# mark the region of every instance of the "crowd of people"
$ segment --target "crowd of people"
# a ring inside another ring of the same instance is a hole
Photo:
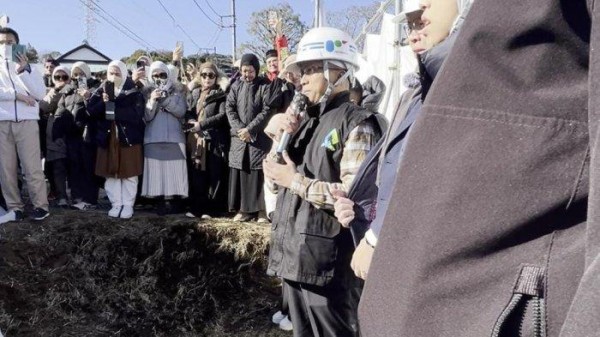
[[[404,78],[407,89],[389,120],[376,112],[385,86],[376,77],[359,84],[354,75],[358,68],[358,51],[351,36],[338,29],[323,26],[309,30],[300,40],[296,54],[289,56],[281,35],[266,56],[267,73],[261,76],[258,56],[243,54],[237,74],[227,79],[211,61],[197,66],[195,77],[185,84],[179,81],[177,57],[173,66],[143,58],[129,77],[126,65],[119,61],[110,62],[105,80],[93,79],[86,64],[77,63],[71,69],[47,63],[48,90],[22,54],[9,62],[10,46],[19,42],[19,35],[9,27],[0,29],[3,63],[0,75],[0,183],[9,213],[0,218],[0,223],[24,219],[17,172],[21,168],[33,206],[32,219],[41,220],[48,216],[46,177],[58,206],[71,206],[84,211],[97,205],[100,182],[111,201],[110,217],[131,218],[136,199],[159,200],[163,214],[185,205],[190,216],[207,217],[219,212],[234,211],[234,220],[272,222],[267,273],[283,280],[281,310],[272,317],[273,321],[293,324],[294,336],[590,336],[598,333],[598,294],[597,231],[590,224],[597,225],[596,195],[597,115],[586,91],[597,87],[588,68],[598,64],[589,40],[599,40],[588,15],[599,16],[594,6],[567,4],[561,1],[501,2],[486,0],[421,0],[418,7],[401,13],[393,21],[406,27],[406,40],[418,62],[418,70]],[[536,62],[528,70],[519,66],[523,59]]]
[[[24,56],[12,61],[9,54],[2,72],[6,94],[2,114],[8,140],[0,157],[0,165],[3,170],[2,189],[8,213],[0,218],[0,223],[21,220],[25,218],[18,172],[22,171],[33,206],[32,219],[41,220],[49,215],[49,198],[54,206],[85,211],[98,208],[99,188],[104,188],[111,205],[107,215],[126,219],[132,217],[136,204],[153,204],[159,214],[184,213],[190,217],[211,217],[235,212],[234,220],[268,222],[264,200],[262,162],[272,143],[263,130],[270,117],[275,113],[285,111],[298,85],[299,74],[279,71],[280,60],[277,49],[266,53],[267,72],[261,75],[259,58],[252,54],[243,55],[237,72],[229,79],[216,64],[209,61],[191,66],[180,76],[181,50],[175,50],[173,65],[140,56],[132,72],[122,61],[111,61],[105,72],[92,74],[86,62],[76,62],[70,69],[51,59],[45,59],[43,81]],[[7,45],[19,43],[18,32],[4,27],[1,33]]]

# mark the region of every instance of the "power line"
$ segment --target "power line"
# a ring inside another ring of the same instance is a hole
[[[217,14],[217,16],[222,18],[223,16],[217,13],[214,8],[213,8],[208,0],[205,0],[205,1],[209,7],[213,12],[213,14],[214,12],[216,16]]]
[[[219,27],[217,31],[213,34],[213,38],[209,41],[207,45],[216,44],[216,43],[218,40],[223,29],[222,27]]]
[[[87,4],[84,0],[80,0],[78,1],[91,10],[102,19],[107,23],[127,37],[141,46],[146,49],[148,49],[148,45],[147,45],[133,37],[126,31],[121,28],[117,26],[104,16],[92,7]]]
[[[157,0],[158,2],[164,10],[173,21],[177,28],[178,27],[184,34],[197,48],[201,48],[191,37],[177,22],[175,19],[161,1],[162,0]]]
[[[97,3],[93,0],[91,0],[92,5],[93,4],[103,12],[106,14],[116,22],[132,34],[137,38],[148,46],[155,50],[159,49],[157,48],[147,41],[138,35],[125,25],[119,20],[117,19],[105,10]]]
[[[201,7],[196,0],[193,0],[193,1],[198,8],[204,15],[206,18],[218,27],[221,27],[222,25],[223,24],[219,24],[210,17],[207,14]]]

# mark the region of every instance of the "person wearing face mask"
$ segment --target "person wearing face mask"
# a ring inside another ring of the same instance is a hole
[[[257,57],[252,54],[244,54],[241,59],[241,78],[232,85],[226,101],[226,112],[230,126],[231,144],[229,154],[230,177],[229,182],[229,210],[237,213],[233,221],[248,221],[258,217],[260,222],[268,222],[264,213],[263,181],[262,161],[269,150],[272,142],[264,132],[264,128],[271,114],[271,109],[269,105],[269,94],[270,84],[268,80],[258,75],[260,65]]]
[[[308,108],[297,116],[289,114],[279,114],[269,122],[268,130],[277,130],[273,136],[276,149],[283,130],[291,135],[282,163],[270,155],[263,162],[266,180],[271,188],[277,191],[277,206],[272,217],[273,226],[267,274],[282,278],[295,336],[358,336],[357,306],[363,281],[355,277],[349,265],[354,247],[351,232],[340,225],[333,215],[335,189],[347,191],[366,155],[379,139],[383,131],[374,113],[349,102],[349,90],[354,71],[358,70],[358,58],[356,45],[348,34],[335,28],[319,27],[308,31],[300,41],[295,65],[301,70],[301,91],[308,101]]]
[[[190,212],[185,215],[206,218],[226,213],[228,174],[227,155],[229,151],[229,125],[225,109],[226,92],[229,81],[222,74],[213,62],[204,62],[198,69],[197,81],[201,86],[193,90],[188,96],[188,111],[186,118],[190,126],[187,141],[189,157],[190,194],[189,198]]]
[[[175,196],[184,198],[188,196],[188,177],[187,173],[184,132],[182,126],[187,107],[185,93],[182,85],[177,85],[170,76],[169,68],[163,62],[155,61],[150,66],[150,84],[147,88],[149,94],[144,117],[146,124],[144,139],[144,169],[141,196],[149,198],[161,198],[162,203],[157,210],[162,215],[173,212],[171,201]]]
[[[108,213],[110,217],[126,219],[133,217],[133,207],[137,193],[138,177],[143,172],[143,157],[142,146],[144,135],[144,124],[145,102],[143,94],[139,91],[131,78],[127,77],[127,69],[124,63],[120,61],[111,61],[107,69],[107,79],[92,95],[87,104],[87,109],[92,119],[96,121],[97,127],[96,139],[98,147],[95,171],[96,175],[107,178],[104,186],[112,206]]]
[[[19,55],[13,60],[12,46],[19,43],[19,37],[16,31],[7,27],[0,27],[0,183],[5,201],[9,212],[0,218],[0,223],[11,221],[18,221],[24,219],[24,204],[22,200],[18,184],[17,172],[19,164],[23,167],[31,200],[34,206],[33,219],[41,220],[49,216],[46,183],[42,169],[39,133],[39,108],[38,101],[43,99],[46,93],[41,73],[32,68],[29,64],[26,55]]]
[[[67,84],[70,83],[70,69],[63,66],[59,66],[54,69],[52,76],[53,87],[40,103],[40,109],[44,115],[48,116],[46,126],[47,128],[45,133],[46,139],[46,147],[45,154],[46,166],[49,173],[49,179],[51,179],[55,188],[55,196],[58,200],[57,205],[64,208],[69,207],[67,191],[67,174],[68,170],[66,137],[65,133],[61,131],[58,124],[55,131],[55,121],[57,118],[58,103],[73,89]]]
[[[338,192],[335,207],[335,214],[342,225],[356,229],[361,240],[354,254],[352,266],[357,276],[366,279],[375,247],[390,200],[391,188],[396,178],[397,168],[411,127],[421,110],[422,103],[428,94],[422,90],[430,87],[452,46],[457,35],[457,30],[462,22],[457,18],[465,16],[470,7],[470,2],[462,7],[460,14],[456,9],[436,13],[432,16],[427,8],[426,18],[436,23],[441,22],[446,24],[435,25],[435,31],[429,29],[431,37],[435,32],[436,38],[427,40],[421,36],[420,30],[423,26],[422,9],[401,14],[394,20],[402,24],[406,23],[409,28],[408,42],[412,49],[416,53],[419,65],[418,73],[407,75],[407,83],[414,77],[420,80],[408,85],[409,89],[402,97],[391,120],[391,126],[386,136],[369,155],[363,166],[348,195]],[[366,238],[361,234],[366,232]]]
[[[65,139],[67,151],[68,175],[69,185],[73,202],[72,207],[81,210],[95,209],[97,204],[99,183],[97,177],[94,173],[96,155],[95,134],[95,124],[90,118],[86,110],[86,103],[91,94],[91,90],[98,86],[99,82],[92,79],[89,67],[84,62],[76,62],[71,70],[71,81],[62,91],[62,96],[58,103],[52,132],[54,139],[59,138]]]

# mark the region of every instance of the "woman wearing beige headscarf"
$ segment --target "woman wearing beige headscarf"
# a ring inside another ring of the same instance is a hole
[[[222,76],[216,65],[211,62],[205,62],[198,68],[197,81],[200,85],[189,94],[187,119],[191,127],[187,139],[189,158],[190,195],[189,196],[190,212],[186,214],[191,217],[200,216],[205,218],[226,212],[228,172],[227,156],[229,149],[229,125],[225,111],[225,91],[229,81]]]

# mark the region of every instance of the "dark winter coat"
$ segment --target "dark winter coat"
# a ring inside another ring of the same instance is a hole
[[[350,260],[354,247],[350,231],[342,227],[330,210],[319,209],[287,189],[282,189],[278,193],[276,210],[273,216],[273,221],[269,259],[268,273],[288,280],[321,286],[327,285],[335,279],[348,277]],[[306,118],[290,141],[288,151],[298,170],[303,176],[325,182],[340,182],[340,162],[343,155],[344,146],[351,131],[363,121],[369,120],[377,131],[376,115],[349,102],[349,93],[341,93],[328,104],[322,114],[307,114],[311,118]],[[339,135],[339,145],[332,150],[322,145],[331,135],[333,130]]]
[[[274,113],[280,112],[284,112],[291,103],[292,100],[295,93],[295,88],[293,84],[289,83],[284,80],[279,78],[275,78],[270,84],[269,93],[269,105],[271,109]]]
[[[262,161],[270,149],[272,142],[266,135],[263,130],[272,114],[269,104],[269,95],[270,83],[265,79],[261,77],[257,77],[253,82],[248,82],[241,80],[235,82],[232,86],[226,101],[226,112],[231,129],[230,130],[231,143],[229,154],[229,164],[231,168],[242,169],[242,163],[245,152],[249,152],[249,162],[251,170],[262,169]],[[252,137],[253,141],[248,143],[244,142],[237,137],[237,131],[243,128],[247,128]]]
[[[86,109],[84,98],[76,92],[76,88],[71,85],[67,85],[61,92],[65,93],[58,102],[58,106],[55,115],[55,119],[53,129],[53,139],[66,138],[67,142],[83,140],[83,135],[89,120],[89,116]]]
[[[356,245],[363,238],[365,233],[371,226],[376,214],[375,210],[380,200],[377,200],[379,191],[378,180],[379,172],[382,159],[386,159],[386,156],[381,157],[382,152],[386,153],[394,146],[403,146],[406,137],[419,111],[412,111],[412,114],[407,115],[406,113],[412,105],[414,99],[421,99],[420,87],[416,88],[408,89],[403,95],[390,123],[391,129],[387,131],[386,136],[379,141],[366,157],[358,171],[354,180],[348,191],[347,197],[355,203],[354,210],[355,214],[354,218],[350,223],[350,227],[353,232],[353,236]],[[382,187],[387,189],[392,182],[384,181]],[[380,229],[375,229],[377,235]],[[401,118],[406,115],[406,118]]]
[[[597,260],[598,237],[589,237],[588,264],[590,274],[579,284],[585,265],[586,210],[588,206],[588,147],[592,147],[592,162],[597,142],[588,142],[588,106],[594,110],[590,121],[597,122],[598,91],[588,97],[588,85],[598,89],[598,79],[588,77],[590,22],[585,1],[510,1],[476,0],[451,53],[429,92],[406,145],[389,206],[361,300],[359,315],[362,337],[415,336],[453,336],[470,337],[493,336],[560,336],[586,336],[596,336],[599,330],[600,287]],[[590,216],[587,223],[588,234],[597,233],[598,219]],[[589,214],[597,214],[600,200],[591,198]],[[593,43],[600,42],[599,29],[592,29]],[[592,52],[593,70],[598,71],[597,55]],[[580,297],[572,302],[579,285]],[[570,309],[572,321],[564,322]],[[591,183],[596,184],[598,178],[591,175]]]
[[[214,154],[224,158],[228,154],[230,141],[230,129],[229,124],[225,110],[226,95],[222,88],[217,88],[209,91],[204,103],[204,107],[205,119],[200,122],[200,127],[205,137],[211,144],[210,149]],[[197,104],[201,93],[201,88],[197,88],[188,94],[188,109],[185,120],[197,120],[198,118],[196,111]]]
[[[138,90],[133,81],[128,77],[125,82],[121,91],[115,99],[115,120],[118,131],[118,138],[122,146],[130,146],[143,143],[144,131],[145,125],[143,119],[145,111],[144,95]],[[94,93],[90,98],[87,107],[88,112],[92,119],[96,121],[97,128],[96,141],[98,146],[106,148],[108,144],[112,121],[105,118],[105,104],[102,98],[104,91],[105,81]]]
[[[371,76],[362,84],[363,92],[363,97],[361,102],[361,106],[371,111],[377,112],[380,104],[385,94],[386,90],[386,86],[384,82],[375,76]]]

